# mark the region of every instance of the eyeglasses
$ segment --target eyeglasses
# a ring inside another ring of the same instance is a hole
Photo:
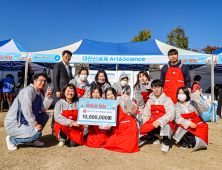
[[[48,81],[46,80],[38,80],[38,82],[46,84],[45,83]]]

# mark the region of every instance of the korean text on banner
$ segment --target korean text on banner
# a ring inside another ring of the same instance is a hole
[[[117,100],[112,100],[98,99],[94,99],[80,98],[79,101],[79,106],[78,113],[77,124],[92,125],[98,125],[101,123],[106,123],[110,125],[108,126],[116,126],[117,112]]]

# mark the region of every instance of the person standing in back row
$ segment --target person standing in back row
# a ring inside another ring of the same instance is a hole
[[[182,62],[178,60],[178,51],[175,49],[170,49],[168,53],[169,60],[168,64],[164,65],[162,69],[161,70],[160,80],[164,83],[164,93],[173,100],[174,104],[178,103],[177,102],[177,98],[176,94],[179,87],[186,87],[189,91],[191,95],[191,79],[188,67],[185,65],[181,63]]]
[[[54,93],[56,96],[55,103],[59,100],[61,99],[61,91],[66,84],[68,84],[71,79],[73,79],[72,71],[72,67],[69,65],[70,59],[71,61],[72,53],[70,51],[66,50],[62,52],[62,60],[61,62],[54,65],[53,70],[53,79]],[[54,125],[55,123],[54,114],[53,114],[51,126],[52,130],[52,134],[55,135],[54,132]]]

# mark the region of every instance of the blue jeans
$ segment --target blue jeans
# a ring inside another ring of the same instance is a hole
[[[9,139],[12,144],[24,144],[29,142],[33,142],[41,138],[42,134],[42,131],[37,131],[32,137],[28,138],[18,138],[10,137]],[[42,125],[43,129],[46,124],[49,118],[48,114],[46,113],[41,113],[36,119],[36,120],[38,123],[38,124]]]

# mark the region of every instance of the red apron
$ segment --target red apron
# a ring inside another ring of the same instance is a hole
[[[117,119],[117,123],[116,127],[113,127],[113,131],[110,137],[107,141],[105,146],[103,147],[106,149],[119,152],[128,153],[132,153],[140,151],[138,145],[138,131],[136,121],[132,116],[128,115],[125,114],[122,109],[121,106],[118,106],[117,111],[118,114]]]
[[[82,89],[76,87],[76,90],[78,97],[82,97],[84,94],[86,90]]]
[[[173,100],[174,104],[178,103],[177,102],[177,96],[176,96],[178,88],[181,87],[185,87],[184,83],[184,79],[183,75],[181,71],[181,67],[182,65],[181,63],[180,67],[169,67],[169,64],[168,66],[168,70],[165,76],[164,91],[165,95],[169,97]]]
[[[89,147],[98,148],[99,148],[103,147],[108,139],[111,133],[110,130],[103,130],[99,129],[99,126],[93,125],[89,125],[88,129],[88,133],[87,142],[86,142],[83,144]]]
[[[155,127],[151,124],[159,118],[165,115],[166,113],[165,109],[163,105],[151,105],[151,113],[152,113],[151,117],[148,121],[143,124],[140,130],[140,134],[143,135],[147,135],[147,133],[151,131],[155,128]],[[168,123],[171,127],[174,132],[175,132],[175,123],[173,120],[172,122],[168,122]]]
[[[152,92],[152,90],[151,90],[147,92],[141,92],[142,97],[143,95],[144,103],[144,108],[149,98],[149,96]],[[138,108],[136,114],[139,114],[140,111],[139,110]],[[137,104],[137,100],[135,100],[136,105]]]
[[[83,145],[83,134],[84,126],[76,127],[70,127],[62,125],[57,122],[55,122],[54,128],[57,139],[58,139],[58,135],[60,130],[62,130],[65,134],[66,135],[67,135],[69,139],[79,144],[79,145]],[[62,116],[67,117],[65,118],[70,119],[74,121],[77,121],[78,110],[64,110]]]
[[[196,116],[198,115],[194,112],[187,114],[181,114],[181,116],[185,119],[189,120],[197,125],[196,128],[192,128],[190,127],[186,129],[185,129],[181,124],[177,125],[188,131],[194,135],[200,138],[206,142],[207,145],[208,143],[208,124],[204,122],[200,116]]]

